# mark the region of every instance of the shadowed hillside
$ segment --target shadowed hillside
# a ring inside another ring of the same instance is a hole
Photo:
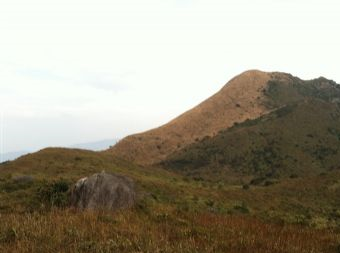
[[[266,107],[273,108],[271,112],[256,119],[247,120],[228,129],[222,130],[214,137],[207,137],[172,154],[168,158],[163,164],[174,169],[190,171],[195,174],[207,175],[212,169],[219,176],[227,171],[239,172],[250,175],[277,177],[281,175],[302,175],[320,173],[340,167],[339,153],[340,149],[340,86],[324,78],[307,81],[303,81],[290,75],[284,75],[274,72],[264,93],[267,98]]]
[[[202,177],[211,170],[220,170],[220,174],[229,169],[234,171],[252,175],[274,177],[297,175],[303,176],[309,174],[316,174],[340,168],[340,108],[338,103],[328,103],[318,99],[314,99],[288,105],[258,119],[246,121],[220,133],[215,136],[189,146],[178,152],[171,155],[165,164],[180,171],[201,171]]]

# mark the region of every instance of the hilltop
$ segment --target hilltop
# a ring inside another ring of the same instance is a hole
[[[236,122],[242,122],[248,119],[254,119],[271,111],[265,105],[265,98],[263,91],[271,77],[269,73],[254,70],[245,72],[229,81],[219,92],[206,100],[196,107],[181,115],[167,124],[158,128],[142,133],[126,137],[115,145],[109,152],[130,161],[145,165],[155,164],[166,158],[171,153],[207,136],[214,136],[221,130],[230,127]]]
[[[259,118],[289,104],[298,102],[308,98],[319,99],[330,103],[334,103],[340,100],[340,88],[332,81],[324,78],[320,78],[308,81],[304,81],[287,73],[274,72],[270,73],[254,70],[250,70],[243,73],[230,80],[220,91],[194,108],[184,113],[167,124],[155,129],[142,133],[126,137],[111,148],[108,152],[125,159],[143,165],[149,165],[156,164],[164,160],[173,153],[178,152],[187,146],[191,144],[199,142],[208,137],[216,136],[220,131],[225,130],[238,123]]]

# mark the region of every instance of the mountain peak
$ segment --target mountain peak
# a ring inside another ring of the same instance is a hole
[[[263,96],[263,91],[271,77],[270,73],[263,72],[258,70],[249,70],[237,76],[231,80],[217,93],[200,104],[196,107],[188,111],[171,121],[167,124],[155,129],[142,133],[130,136],[122,140],[109,151],[126,159],[131,160],[143,165],[157,163],[168,156],[171,153],[185,146],[201,139],[207,136],[214,136],[221,130],[232,126],[237,122],[241,122],[248,119],[253,119],[265,114],[269,111],[264,105]]]
[[[236,85],[249,85],[253,84],[253,82],[257,80],[259,81],[260,80],[264,81],[270,79],[270,74],[269,72],[265,72],[258,70],[250,70],[243,72],[240,74],[231,79],[222,89],[222,90],[229,86]]]
[[[137,163],[143,165],[148,165],[158,163],[165,159],[171,154],[181,149],[186,146],[199,141],[207,137],[212,137],[218,134],[222,130],[228,129],[235,124],[249,120],[256,119],[262,116],[289,104],[304,100],[310,98],[324,100],[330,102],[339,100],[340,96],[340,88],[331,81],[322,78],[306,81],[300,79],[289,74],[280,72],[265,72],[257,70],[248,70],[233,78],[218,92],[194,108],[184,113],[167,124],[152,130],[125,138],[108,151],[123,158]]]

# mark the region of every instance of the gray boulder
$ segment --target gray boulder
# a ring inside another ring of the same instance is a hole
[[[109,173],[102,172],[85,178],[80,179],[75,185],[71,193],[71,206],[82,210],[86,209],[93,210],[115,210],[129,208],[133,206],[135,202],[136,196],[135,188],[134,183],[131,179],[127,177]]]

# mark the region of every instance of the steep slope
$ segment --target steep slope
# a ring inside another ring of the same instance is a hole
[[[214,136],[221,130],[227,129],[235,124],[250,119],[255,119],[290,103],[301,101],[310,98],[317,98],[325,101],[332,102],[340,101],[340,89],[334,82],[321,77],[317,79],[308,81],[304,81],[289,74],[276,72],[268,73],[254,70],[245,72],[228,82],[219,92],[196,107],[163,126],[140,134],[129,136],[121,141],[108,151],[127,160],[131,161],[144,165],[156,164],[163,160],[172,153],[182,149],[186,146],[199,141],[206,137],[210,137]]]
[[[230,127],[236,122],[241,122],[247,119],[254,119],[270,111],[270,108],[264,105],[266,97],[263,94],[263,90],[272,76],[268,73],[257,71],[247,71],[236,77],[232,80],[216,94],[199,105],[163,126],[146,132],[130,136],[122,140],[109,151],[116,155],[128,160],[136,162],[140,164],[153,164],[159,162],[164,159],[173,152],[206,136],[213,136],[220,130]]]

